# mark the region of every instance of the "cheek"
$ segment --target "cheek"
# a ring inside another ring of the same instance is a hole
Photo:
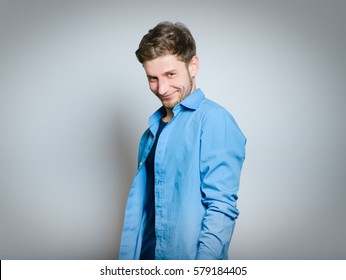
[[[151,91],[156,92],[157,91],[157,87],[156,83],[149,83],[149,87]]]

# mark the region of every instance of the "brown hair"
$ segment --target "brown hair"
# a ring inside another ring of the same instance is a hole
[[[139,62],[143,64],[146,61],[151,60],[164,55],[168,54],[177,55],[178,59],[186,63],[186,64],[191,61],[192,57],[196,55],[196,46],[195,41],[191,33],[187,27],[183,24],[179,22],[175,23],[170,22],[166,21],[167,22],[162,22],[157,25],[152,29],[150,29],[146,35],[144,35],[139,45],[139,47],[135,53]]]

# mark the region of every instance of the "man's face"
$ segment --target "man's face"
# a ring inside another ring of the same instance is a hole
[[[193,77],[197,74],[198,68],[198,59],[196,56],[192,58],[188,65],[181,61],[174,55],[168,54],[143,63],[143,65],[148,78],[150,90],[159,98],[166,109],[171,110],[194,90],[195,90],[195,85]]]

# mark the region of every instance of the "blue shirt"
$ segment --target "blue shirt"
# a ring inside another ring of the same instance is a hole
[[[197,89],[172,109],[174,116],[162,131],[157,143],[154,166],[155,190],[155,230],[156,238],[155,259],[228,259],[227,253],[237,217],[239,213],[236,204],[242,165],[245,157],[245,146],[246,140],[230,113],[219,105],[205,98],[201,90]],[[162,107],[149,118],[149,127],[144,133],[140,141],[138,159],[138,170],[131,187],[126,206],[124,224],[120,245],[119,259],[139,259],[141,249],[143,234],[147,221],[146,213],[144,207],[146,200],[146,179],[145,160],[154,142],[160,121],[166,113],[165,108]]]

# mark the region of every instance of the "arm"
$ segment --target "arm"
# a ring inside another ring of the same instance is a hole
[[[200,163],[201,183],[202,202],[206,208],[205,215],[202,224],[202,229],[199,240],[199,246],[197,255],[197,259],[222,259],[227,252],[234,228],[236,219],[239,213],[236,207],[237,195],[242,165],[245,157],[245,146],[246,140],[234,120],[227,111],[221,109],[217,109],[208,113],[205,117],[201,137]]]

